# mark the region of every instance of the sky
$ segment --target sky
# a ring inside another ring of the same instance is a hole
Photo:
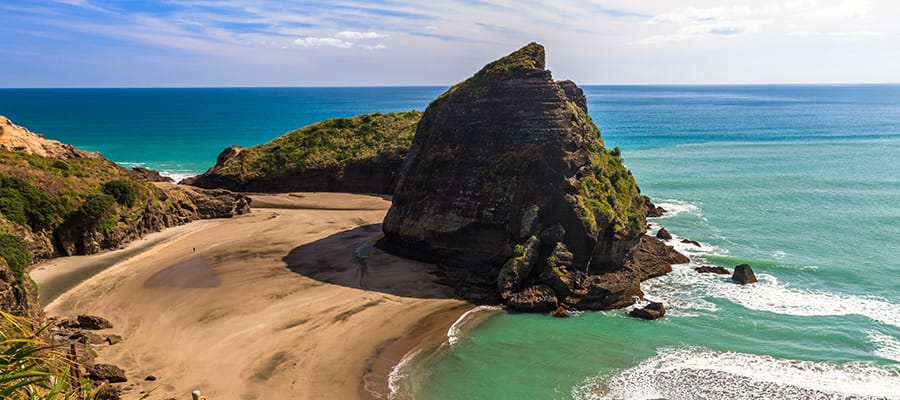
[[[385,0],[379,1],[223,0],[0,0],[0,87],[382,86],[449,85],[473,75],[481,66],[534,40],[546,46],[548,67],[557,79],[570,79],[580,84],[874,83],[900,81],[900,2],[853,0],[730,1],[620,0],[601,1],[581,0]]]

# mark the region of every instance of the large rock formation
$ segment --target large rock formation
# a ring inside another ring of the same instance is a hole
[[[391,207],[383,223],[384,238],[379,245],[387,251],[439,263],[448,281],[456,283],[461,295],[474,300],[495,301],[499,298],[512,308],[529,311],[551,311],[561,303],[584,309],[606,309],[630,305],[640,293],[639,281],[671,271],[670,262],[684,261],[676,251],[645,235],[647,207],[630,172],[623,165],[618,149],[605,149],[599,132],[587,112],[586,97],[572,81],[554,81],[545,66],[543,47],[534,43],[490,64],[469,79],[453,87],[433,101],[425,111],[402,169]]]
[[[314,124],[288,133],[266,144],[247,148],[232,146],[222,151],[218,157],[216,165],[202,175],[185,179],[181,183],[206,188],[220,188],[237,191],[254,192],[327,191],[391,194],[398,180],[399,170],[408,150],[421,113],[416,111],[398,113],[381,113],[361,115],[350,118],[336,118]]]

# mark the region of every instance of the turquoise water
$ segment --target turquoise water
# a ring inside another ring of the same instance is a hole
[[[405,359],[392,375],[396,398],[439,399],[820,399],[879,398],[900,399],[900,85],[869,86],[665,86],[585,87],[591,112],[609,146],[619,146],[643,191],[672,212],[651,222],[680,237],[701,241],[701,248],[675,243],[695,261],[642,285],[648,298],[665,302],[671,311],[664,319],[650,322],[627,318],[622,311],[580,313],[569,319],[487,310],[473,312],[456,324],[446,344]],[[177,174],[200,173],[211,165],[220,149],[230,144],[253,145],[316,120],[365,112],[423,109],[442,88],[325,88],[317,89],[226,89],[0,90],[0,114],[48,136],[102,152],[115,161],[145,165]],[[733,265],[751,263],[761,282],[741,288],[720,277],[693,273],[691,267],[700,264]]]

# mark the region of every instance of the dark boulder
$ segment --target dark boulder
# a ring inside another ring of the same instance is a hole
[[[673,238],[671,234],[664,228],[660,228],[660,230],[656,233],[655,237],[662,240],[670,240]]]
[[[80,328],[84,329],[93,330],[99,330],[112,328],[113,326],[109,321],[104,318],[98,316],[86,315],[80,315],[76,317]]]
[[[651,303],[642,308],[636,308],[632,310],[628,313],[632,317],[649,320],[653,320],[658,319],[664,316],[666,312],[664,305],[661,303],[655,302],[651,302]]]
[[[115,365],[109,364],[96,364],[87,368],[88,376],[91,379],[97,381],[106,381],[110,383],[126,382],[127,378],[123,369]]]
[[[145,381],[156,381],[157,379],[157,377],[153,375],[149,375],[145,377]]]
[[[648,196],[642,196],[644,202],[645,210],[645,214],[647,218],[657,218],[662,216],[668,211],[661,207],[655,205]]]
[[[732,280],[737,283],[741,284],[745,284],[754,283],[758,281],[752,269],[749,265],[745,264],[741,264],[734,268],[734,272],[732,276]]]
[[[423,115],[402,168],[392,204],[382,226],[385,236],[377,246],[399,255],[438,263],[442,275],[455,278],[458,293],[465,298],[484,297],[484,291],[499,293],[510,308],[543,312],[555,309],[559,299],[573,298],[576,309],[582,304],[593,309],[631,304],[633,294],[640,294],[639,281],[665,272],[667,264],[641,265],[641,256],[625,266],[633,249],[644,244],[646,204],[633,177],[625,167],[618,149],[607,149],[587,110],[583,91],[570,81],[555,81],[545,68],[544,47],[534,43],[490,64],[469,79],[454,86],[430,103]],[[572,259],[564,266],[552,258],[559,242]],[[612,273],[617,279],[585,282],[586,277]],[[534,249],[524,258],[524,248]]]
[[[694,268],[695,271],[699,273],[707,273],[728,275],[732,274],[726,268],[719,266],[711,266],[706,265]]]

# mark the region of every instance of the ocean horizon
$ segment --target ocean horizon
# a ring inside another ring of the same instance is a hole
[[[623,399],[689,399],[701,391],[707,399],[899,399],[900,390],[900,173],[900,84],[781,84],[773,85],[619,85],[583,86],[592,118],[599,127],[607,147],[619,147],[642,192],[670,212],[651,221],[651,234],[663,226],[676,238],[669,243],[692,258],[691,264],[677,265],[672,273],[641,284],[648,299],[664,302],[670,310],[665,318],[651,322],[627,318],[624,311],[580,312],[564,320],[481,307],[451,326],[447,341],[437,347],[419,349],[398,362],[390,377],[394,398],[437,399],[484,398]],[[152,168],[177,179],[204,172],[227,145],[260,145],[291,130],[326,119],[375,112],[423,110],[446,86],[410,87],[36,89],[0,89],[0,115],[49,138],[101,153],[123,166]],[[733,266],[746,263],[754,267],[760,282],[749,286],[734,285],[728,278],[693,272],[699,265]]]

